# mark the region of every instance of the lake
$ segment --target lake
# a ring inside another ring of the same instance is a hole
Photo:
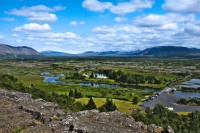
[[[75,84],[83,86],[87,86],[98,87],[113,88],[119,88],[120,86],[116,84],[112,84],[98,83],[83,82],[69,82],[59,81],[59,77],[61,77],[61,75],[57,76],[43,76],[44,79],[43,82],[51,83],[60,84]]]
[[[192,98],[200,98],[200,93],[190,92],[174,91],[173,95],[177,96],[177,97],[189,99]]]
[[[185,88],[190,88],[195,89],[200,88],[200,79],[191,79],[191,80],[184,82],[179,85],[176,85],[179,87],[184,89]]]

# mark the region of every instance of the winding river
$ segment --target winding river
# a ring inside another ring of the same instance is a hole
[[[74,84],[82,86],[86,86],[99,87],[110,88],[112,89],[121,87],[119,86],[121,85],[114,84],[98,83],[82,82],[69,82],[59,81],[59,78],[63,76],[64,76],[64,74],[61,74],[56,76],[52,76],[46,75],[41,77],[45,78],[43,80],[43,82],[49,83],[62,84]],[[178,91],[174,91],[173,95],[181,98],[200,98],[200,93],[192,92],[186,92]],[[146,88],[145,90],[149,92],[158,92],[158,90]],[[192,81],[199,81],[197,80],[189,80]],[[191,83],[190,81],[189,83]]]
[[[43,82],[49,83],[62,84],[75,84],[83,86],[88,86],[97,87],[112,88],[112,89],[115,88],[119,88],[120,86],[116,84],[112,84],[98,83],[83,82],[69,82],[59,81],[59,77],[61,76],[43,76],[44,78]]]

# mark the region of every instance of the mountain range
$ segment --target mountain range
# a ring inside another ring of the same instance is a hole
[[[180,56],[200,56],[200,49],[195,48],[191,48],[176,46],[162,46],[149,48],[139,51],[141,50],[125,52],[119,51],[109,51],[99,52],[89,51],[79,54],[73,54],[55,51],[46,51],[38,52],[32,48],[24,46],[18,47],[14,47],[9,45],[1,44],[0,45],[0,55],[28,55],[47,56],[75,56],[79,57],[84,56],[82,57],[98,56],[102,56],[121,57],[127,57],[142,56],[140,57],[147,56],[158,57],[175,56],[179,57]]]
[[[32,48],[24,46],[16,47],[15,47],[8,45],[4,44],[0,44],[0,55],[39,55],[41,54]]]
[[[40,55],[49,56],[74,56],[74,54],[64,53],[65,52],[51,51],[44,51],[40,52],[42,54]]]
[[[173,46],[161,46],[157,47],[154,47],[145,49],[141,51],[140,50],[134,51],[125,52],[115,51],[97,52],[91,51],[85,52],[81,54],[78,55],[80,56],[121,56],[125,57],[138,56],[154,56],[158,57],[171,56],[185,56],[200,55],[200,49],[192,48],[183,47]]]

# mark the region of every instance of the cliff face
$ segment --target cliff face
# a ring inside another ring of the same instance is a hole
[[[45,101],[41,99],[32,99],[30,94],[26,94],[18,92],[11,92],[1,89],[0,90],[0,132],[5,133],[13,131],[20,131],[24,133],[40,133],[44,132],[51,133],[55,132],[56,133],[161,133],[164,129],[155,125],[145,125],[141,122],[135,122],[133,118],[127,114],[121,113],[117,111],[104,113],[99,113],[97,110],[85,111],[74,113],[65,113],[55,104]]]
[[[39,55],[39,53],[35,50],[29,47],[24,47],[26,46],[20,47],[13,47],[8,45],[2,44],[0,44],[0,55]]]

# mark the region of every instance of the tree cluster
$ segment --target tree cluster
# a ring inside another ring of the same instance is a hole
[[[106,98],[106,100],[105,104],[100,107],[99,106],[99,111],[102,112],[106,112],[113,111],[117,110],[117,108],[115,104],[116,103],[113,103],[112,99],[108,98]]]
[[[91,96],[90,98],[87,104],[86,104],[84,108],[86,110],[90,110],[98,108],[97,107],[95,103],[92,98]]]
[[[183,98],[180,98],[180,100],[176,102],[179,104],[188,105],[195,105],[200,106],[200,99],[197,99],[193,98],[188,100]]]
[[[140,99],[136,96],[134,97],[133,98],[132,103],[134,104],[138,104],[139,100]]]
[[[69,74],[71,73],[66,74],[65,79],[79,80],[84,80],[86,77],[80,73],[76,72],[72,74]]]
[[[82,98],[83,96],[81,92],[77,92],[79,91],[76,89],[74,90],[76,91],[74,91],[70,89],[69,94],[70,97],[78,98]]]
[[[161,126],[165,128],[167,128],[167,126],[171,126],[174,130],[177,133],[198,133],[199,130],[200,132],[200,112],[198,111],[191,113],[187,116],[181,115],[176,114],[176,113],[169,110],[163,106],[161,105],[157,105],[152,111],[150,108],[146,108],[144,113],[138,110],[133,112],[133,114],[132,114],[136,121],[141,121],[145,123],[146,124],[151,124],[153,123],[159,126]]]
[[[151,76],[147,75],[148,76],[136,74],[124,73],[123,71],[119,70],[116,71],[107,69],[101,69],[103,70],[98,70],[97,73],[101,73],[104,74],[111,79],[115,80],[115,81],[124,83],[133,84],[142,84],[146,83],[153,84],[161,84],[161,81],[157,79],[156,78],[155,76]]]

